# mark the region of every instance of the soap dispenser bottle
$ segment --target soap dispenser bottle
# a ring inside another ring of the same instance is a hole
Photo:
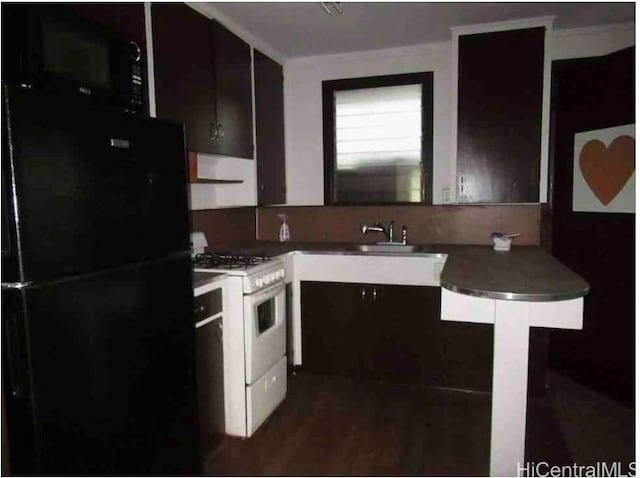
[[[289,241],[290,239],[290,234],[289,227],[286,221],[288,215],[284,214],[278,214],[278,217],[281,219],[282,223],[280,227],[279,234],[279,241],[282,242]]]

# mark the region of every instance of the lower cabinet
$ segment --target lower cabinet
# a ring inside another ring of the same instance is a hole
[[[219,288],[195,297],[194,301],[195,309],[196,360],[198,403],[198,410],[202,459],[223,439],[225,431],[223,344],[222,290]]]
[[[493,350],[493,325],[440,321],[440,287],[359,284],[303,281],[301,285],[302,368],[306,371],[325,374],[334,374],[395,382],[418,384],[468,390],[490,392],[492,384]],[[546,329],[532,329],[530,341],[529,395],[541,395],[546,389]]]
[[[441,337],[441,347],[443,358],[443,386],[468,390],[485,391],[491,391],[492,381],[493,351],[493,326],[489,324],[478,324],[474,323],[441,321],[440,327]]]
[[[392,381],[436,385],[442,383],[442,360],[440,352],[438,330],[439,322],[440,288],[407,286],[311,282],[302,282],[302,340],[303,368],[311,372],[337,374]]]
[[[363,349],[367,346],[364,337],[367,332],[366,322],[368,314],[362,297],[358,295],[362,287],[354,284],[344,284],[317,282],[303,282],[301,286],[302,340],[303,368],[309,371],[321,373],[352,375],[362,375]]]

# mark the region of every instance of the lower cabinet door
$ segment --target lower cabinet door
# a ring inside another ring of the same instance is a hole
[[[201,450],[204,458],[207,453],[218,444],[224,435],[225,431],[223,353],[223,338],[222,333],[223,317],[216,319],[196,328],[197,373],[198,404]]]
[[[440,287],[381,285],[375,285],[372,291],[370,305],[376,325],[376,336],[373,337],[371,351],[373,358],[368,374],[374,378],[392,382],[409,383],[417,383],[427,385],[441,385],[443,372],[439,330],[440,296]]]
[[[440,288],[434,287],[302,282],[302,339],[303,368],[312,372],[353,376],[393,382],[416,383],[440,385],[442,381],[442,361],[439,332]]]
[[[357,284],[348,284],[304,281],[301,286],[302,344],[303,369],[315,373],[351,375],[356,376],[361,374],[361,353],[363,329],[361,321],[360,288]]]
[[[441,343],[443,354],[443,386],[468,390],[484,391],[491,392],[492,380],[493,354],[493,325],[487,324],[441,321],[440,325]]]

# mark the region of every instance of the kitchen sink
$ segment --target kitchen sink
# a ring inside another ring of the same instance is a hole
[[[437,258],[446,258],[446,253],[442,252],[439,248],[427,245],[410,245],[398,243],[388,243],[353,244],[347,247],[343,253],[350,254],[375,255],[388,256],[392,255],[415,256]]]
[[[409,253],[421,251],[422,247],[415,245],[398,244],[392,243],[378,243],[374,244],[359,244],[349,247],[349,250],[362,252],[381,253]]]

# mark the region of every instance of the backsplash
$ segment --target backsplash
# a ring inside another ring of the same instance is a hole
[[[377,233],[361,234],[359,225],[380,222],[387,226],[389,222],[394,219],[398,238],[403,225],[408,226],[408,243],[489,244],[489,237],[492,232],[496,231],[521,233],[514,241],[514,245],[540,245],[541,206],[537,204],[533,205],[457,205],[435,206],[311,206],[265,207],[258,208],[258,239],[263,240],[277,241],[281,222],[277,215],[283,213],[287,215],[292,241],[368,242],[385,240],[384,235]]]
[[[204,233],[208,243],[210,250],[216,248],[221,249],[232,247],[238,241],[250,241],[256,239],[255,215],[256,207],[242,207],[240,208],[216,209],[195,210],[190,212],[192,231],[200,231]]]

